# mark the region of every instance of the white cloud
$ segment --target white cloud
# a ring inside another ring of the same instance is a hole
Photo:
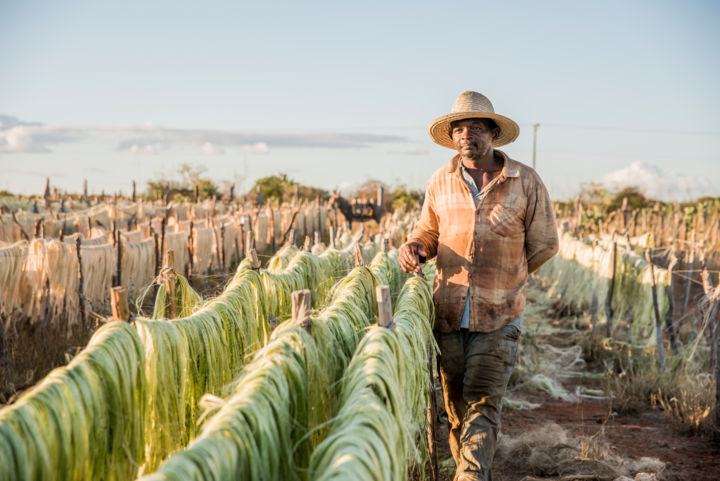
[[[244,145],[243,148],[246,152],[259,153],[265,153],[269,152],[269,148],[267,144],[264,142],[258,142],[251,145]]]
[[[23,121],[14,116],[0,115],[0,152],[18,153],[23,152],[38,153],[36,152],[47,153],[51,151],[48,145],[76,140],[82,137],[81,129],[69,129],[64,127],[46,126],[40,123]]]
[[[0,115],[0,152],[51,152],[51,146],[61,142],[80,142],[92,140],[99,143],[110,144],[115,143],[116,150],[137,153],[154,153],[176,147],[198,149],[206,153],[220,153],[231,147],[239,148],[247,152],[266,153],[272,148],[322,148],[326,149],[349,148],[353,149],[372,147],[379,144],[405,141],[405,137],[355,132],[259,133],[246,131],[207,129],[176,129],[159,126],[149,121],[133,126],[95,126],[89,127],[47,126],[37,122],[27,122],[12,116]]]
[[[167,145],[161,142],[153,142],[155,143],[134,144],[129,147],[128,151],[138,154],[157,154],[167,149]]]
[[[216,155],[223,154],[224,150],[220,147],[210,142],[206,142],[202,144],[201,149],[203,153],[210,155]]]
[[[617,190],[627,187],[637,187],[643,191],[647,197],[666,201],[673,200],[689,200],[708,195],[715,196],[720,195],[720,189],[706,177],[685,175],[674,172],[665,172],[661,168],[640,162],[634,162],[627,167],[611,172],[601,178],[600,183],[613,190]]]

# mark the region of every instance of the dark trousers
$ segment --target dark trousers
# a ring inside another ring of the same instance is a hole
[[[450,447],[457,466],[454,481],[491,481],[490,470],[496,448],[497,435],[500,427],[501,404],[517,355],[517,343],[520,333],[519,329],[511,324],[491,333],[469,332],[466,328],[450,333],[434,332],[440,351],[438,365],[450,427]]]

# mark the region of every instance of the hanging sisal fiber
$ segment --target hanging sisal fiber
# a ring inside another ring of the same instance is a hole
[[[78,261],[75,247],[55,240],[46,240],[48,275],[49,281],[50,307],[51,319],[58,319],[65,311],[69,328],[80,324],[79,304],[80,301],[77,294],[79,282],[78,269]],[[67,335],[71,335],[72,331],[68,328]]]
[[[346,480],[365,479],[369,480],[406,479],[409,465],[422,459],[415,445],[423,442],[421,435],[424,431],[428,398],[427,346],[434,343],[432,332],[432,290],[424,278],[410,278],[399,295],[394,317],[394,330],[373,325],[359,344],[343,377],[338,402],[340,407],[337,414],[332,420],[329,434],[315,449],[310,460],[308,480]]]
[[[595,243],[578,240],[563,232],[560,236],[560,246],[559,253],[540,268],[537,274],[551,281],[549,294],[558,296],[565,305],[578,312],[589,310],[593,303],[593,294],[599,306],[598,311],[604,313],[603,306],[608,295],[609,281],[612,276],[612,239],[605,239]],[[615,317],[627,321],[631,326],[633,335],[652,340],[655,332],[655,323],[650,271],[647,261],[627,248],[625,243],[618,242],[615,281],[612,302]],[[665,314],[669,304],[666,288],[669,282],[668,270],[654,265],[657,298],[661,317]]]
[[[258,252],[266,251],[269,247],[267,242],[268,236],[268,229],[269,223],[267,215],[263,210],[258,213],[254,223],[253,229],[255,242],[255,247]]]
[[[163,267],[168,263],[167,254],[171,249],[174,253],[174,265],[170,266],[174,268],[177,273],[185,273],[188,262],[188,232],[166,232],[164,238],[164,244]]]
[[[223,270],[227,270],[231,266],[233,259],[239,259],[239,252],[237,252],[237,248],[241,243],[241,239],[238,239],[239,231],[234,222],[224,222],[224,232],[222,241],[224,250],[224,261],[225,265]]]
[[[249,356],[264,344],[268,331],[264,289],[259,275],[242,265],[222,294],[208,303],[188,317],[167,321],[141,319],[136,322],[147,356],[146,371],[149,393],[149,417],[146,427],[146,464],[144,472],[151,472],[172,452],[186,445],[195,436],[201,396],[207,393],[221,396],[223,387],[234,378]]]
[[[28,250],[28,244],[23,241],[4,247],[0,248],[0,287],[0,312],[7,317],[14,310],[22,307],[21,296],[21,286],[22,272]]]
[[[215,245],[214,236],[212,228],[206,227],[195,227],[193,231],[193,273],[203,275],[208,273],[209,269],[212,264],[215,253]]]
[[[22,239],[22,235],[18,226],[14,224],[10,223],[0,223],[0,241],[11,243],[17,242]]]
[[[90,302],[93,311],[98,312],[107,312],[109,309],[109,289],[112,285],[112,277],[116,270],[116,253],[112,244],[103,244],[99,245],[81,245],[80,253],[82,258],[83,276],[83,290],[85,298]]]
[[[124,481],[134,479],[137,473],[137,466],[143,462],[146,398],[146,385],[143,369],[145,362],[143,347],[135,329],[127,322],[112,322],[103,326],[94,334],[87,347],[66,366],[54,370],[33,388],[21,396],[17,402],[0,410],[0,478],[4,481],[43,481],[47,480],[80,481],[94,479],[113,481]]]
[[[174,454],[153,474],[143,480],[207,480],[214,479],[259,480],[286,480],[301,479],[300,472],[307,467],[312,448],[319,442],[323,430],[311,431],[332,417],[334,393],[338,390],[337,383],[361,336],[362,329],[368,325],[376,310],[374,298],[374,277],[368,268],[357,268],[336,287],[331,305],[310,319],[312,335],[290,320],[275,329],[269,344],[256,353],[253,360],[242,372],[234,384],[233,393],[214,416],[208,420],[199,437],[185,449]]]
[[[124,242],[140,242],[146,239],[147,236],[145,234],[141,229],[137,229],[132,231],[121,231],[121,237]]]
[[[138,241],[123,241],[122,246],[121,271],[121,285],[126,287],[128,291],[128,298],[133,302],[145,288],[153,283],[155,270],[155,251],[153,239],[146,239]],[[141,233],[138,230],[133,232]]]

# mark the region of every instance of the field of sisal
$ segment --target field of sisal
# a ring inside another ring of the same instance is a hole
[[[219,203],[166,205],[120,202],[92,207],[70,205],[62,216],[53,207],[31,214],[19,209],[3,214],[0,232],[0,281],[4,407],[0,408],[0,480],[91,479],[126,480],[289,480],[420,479],[447,478],[453,467],[441,431],[427,436],[428,421],[445,421],[442,406],[428,417],[429,399],[443,399],[429,380],[438,376],[428,359],[436,350],[432,332],[434,264],[425,265],[424,276],[408,276],[399,267],[396,248],[413,226],[417,212],[388,215],[375,234],[340,227],[337,214],[316,203],[263,208]],[[616,211],[604,216],[577,205],[558,205],[556,210],[561,236],[560,252],[530,279],[528,317],[510,387],[503,403],[511,426],[500,441],[496,479],[687,479],[670,455],[617,452],[611,435],[613,419],[657,412],[677,431],[699,436],[717,436],[720,419],[717,397],[720,290],[717,286],[719,206],[700,203],[692,209],[671,207]],[[557,405],[605,412],[600,431],[562,425]],[[550,423],[512,428],[524,412]],[[701,469],[692,479],[707,479]]]

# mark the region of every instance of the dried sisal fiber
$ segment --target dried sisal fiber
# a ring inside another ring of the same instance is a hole
[[[90,302],[93,311],[98,312],[106,312],[108,308],[109,289],[112,284],[112,276],[116,269],[116,253],[111,243],[98,245],[81,245],[80,253],[82,258],[82,265],[84,282],[83,283],[83,290],[85,298]]]
[[[121,231],[121,237],[124,242],[138,242],[143,241],[146,237],[145,233],[141,229],[137,229],[132,231]]]
[[[172,250],[174,253],[174,265],[171,266],[179,273],[184,273],[188,262],[188,232],[170,232],[165,234],[164,241],[164,248],[163,265],[167,265],[167,253]]]
[[[0,240],[6,242],[12,243],[20,240],[22,236],[20,232],[20,228],[14,224],[6,224],[2,223],[4,224],[0,224]]]
[[[23,241],[1,248],[0,249],[0,286],[4,286],[0,291],[0,312],[7,317],[15,309],[21,307],[20,288],[20,282],[22,274],[22,270],[28,250],[28,244]]]
[[[153,283],[154,278],[155,258],[154,242],[153,239],[145,239],[138,242],[125,242],[122,244],[121,275],[121,285],[125,286],[128,290],[128,298],[134,301],[139,295],[145,287]]]
[[[226,270],[231,264],[233,258],[237,258],[239,253],[236,250],[236,246],[240,246],[240,240],[238,237],[239,230],[233,222],[225,222],[222,242],[224,250],[224,261],[225,265],[223,270]]]
[[[195,227],[193,234],[193,272],[197,274],[206,274],[211,266],[213,260],[215,249],[214,235],[212,229],[208,227],[203,227],[199,228]]]

